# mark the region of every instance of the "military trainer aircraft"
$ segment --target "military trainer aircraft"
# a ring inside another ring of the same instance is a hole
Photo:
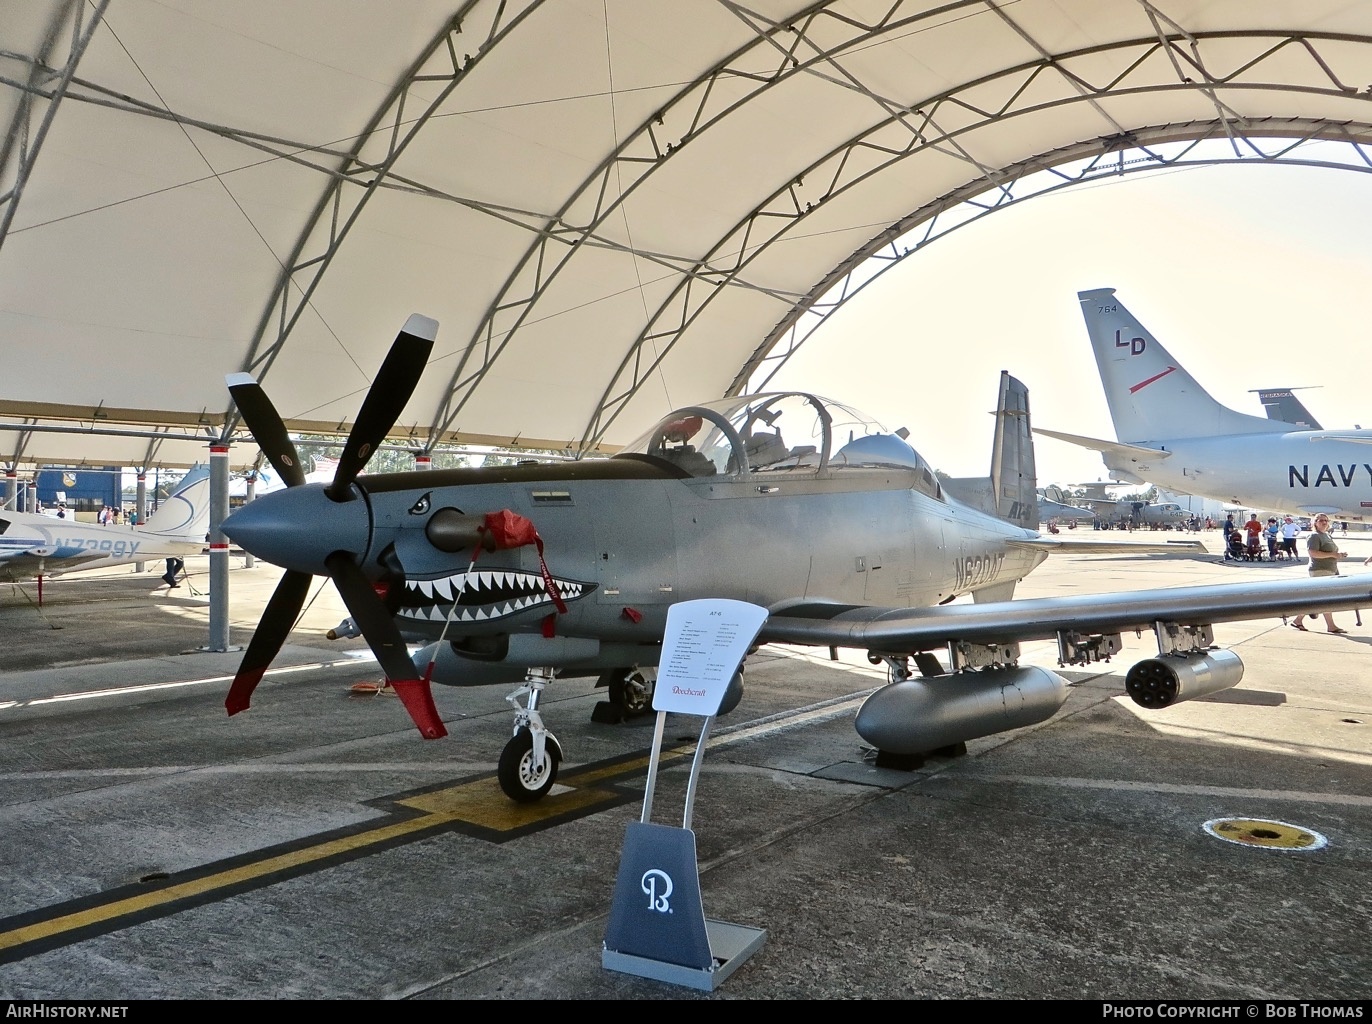
[[[101,526],[34,513],[19,513],[0,510],[0,581],[10,582],[122,564],[183,557],[204,550],[209,518],[209,470],[203,465],[191,468],[144,526]]]
[[[1078,293],[1117,438],[1115,442],[1035,427],[1036,433],[1100,452],[1113,477],[1133,483],[1149,482],[1168,490],[1216,499],[1240,507],[1305,514],[1326,513],[1340,518],[1361,520],[1372,513],[1372,430],[1294,429],[1278,420],[1240,413],[1218,403],[1115,297],[1114,289],[1102,288]]]
[[[426,738],[445,736],[429,685],[515,684],[513,734],[498,763],[499,785],[515,801],[537,800],[552,787],[563,751],[539,714],[540,697],[556,676],[601,676],[615,702],[631,710],[645,700],[659,657],[667,610],[675,602],[713,596],[749,601],[771,612],[757,642],[858,648],[888,666],[890,683],[869,697],[855,720],[858,733],[879,750],[878,763],[911,766],[922,754],[1051,717],[1066,699],[1066,684],[1056,672],[1018,664],[1020,641],[1057,638],[1061,664],[1086,664],[1118,652],[1121,630],[1148,629],[1157,635],[1160,656],[1133,666],[1126,686],[1138,702],[1158,707],[1232,686],[1243,676],[1238,656],[1212,648],[1212,622],[1372,606],[1368,582],[1341,577],[1012,601],[1015,584],[1054,550],[1139,550],[1138,545],[1040,536],[1027,393],[1022,383],[1002,373],[991,471],[981,509],[948,497],[932,469],[904,439],[847,406],[805,393],[767,393],[708,402],[673,411],[611,459],[360,476],[368,456],[400,416],[425,365],[438,325],[415,314],[399,334],[363,402],[332,482],[307,485],[285,426],[260,385],[248,374],[231,375],[228,385],[247,426],[289,488],[254,500],[228,517],[222,529],[248,552],[286,569],[245,654],[225,704],[231,715],[243,710],[301,610],[313,575],[329,575],[408,713]],[[743,692],[737,675],[724,692],[722,710],[731,710]],[[411,655],[407,639],[427,645]]]

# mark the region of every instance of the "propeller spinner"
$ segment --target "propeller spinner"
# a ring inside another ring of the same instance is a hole
[[[364,507],[348,507],[356,478],[399,417],[419,381],[436,337],[437,322],[415,313],[398,334],[361,407],[330,485],[306,485],[299,457],[282,420],[256,379],[245,373],[229,375],[225,380],[248,429],[289,490],[262,497],[229,517],[223,531],[248,552],[287,569],[270,600],[232,684],[225,704],[230,716],[246,709],[256,686],[279,651],[304,606],[311,576],[328,574],[413,721],[427,739],[447,735],[434,704],[428,681],[418,676],[397,626],[356,559],[367,547],[369,528]]]

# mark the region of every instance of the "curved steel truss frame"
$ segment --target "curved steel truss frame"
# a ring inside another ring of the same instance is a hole
[[[1241,98],[1279,91],[1372,104],[1372,86],[1340,80],[1330,51],[1354,49],[1372,67],[1372,36],[1296,31],[1188,32],[1140,0],[1154,33],[1069,52],[1050,53],[1014,20],[1014,10],[981,0],[954,0],[931,10],[926,0],[891,0],[877,20],[861,20],[834,0],[815,1],[783,21],[769,20],[734,0],[716,0],[748,29],[749,41],[694,79],[628,133],[553,211],[513,209],[454,195],[400,173],[401,157],[430,120],[455,97],[473,69],[509,40],[545,0],[468,0],[421,51],[347,149],[322,148],[194,120],[108,92],[74,74],[108,1],[63,0],[41,52],[28,58],[29,80],[9,83],[23,93],[0,153],[0,246],[57,104],[73,99],[181,122],[317,170],[326,182],[266,300],[242,370],[265,377],[370,199],[382,189],[397,189],[463,205],[528,232],[529,240],[468,336],[420,448],[453,441],[457,419],[557,279],[583,249],[613,247],[660,266],[671,284],[664,299],[645,311],[642,328],[608,363],[613,367],[573,447],[584,453],[597,447],[630,402],[726,289],[753,289],[777,304],[776,324],[742,361],[725,394],[761,389],[829,316],[878,276],[949,231],[1028,198],[1111,174],[1223,161],[1313,164],[1371,170],[1372,118],[1244,118]],[[869,100],[873,117],[757,201],[702,252],[674,253],[631,250],[607,228],[632,195],[743,107],[797,77],[810,75]],[[856,188],[925,153],[960,161],[967,167],[967,182],[888,225],[802,294],[768,287],[748,271],[819,212],[839,209]],[[936,94],[912,98],[882,95],[844,66],[859,49],[971,13],[999,18],[1029,44],[1036,58]],[[1002,166],[988,166],[974,156],[973,136],[998,124],[1078,106],[1088,109],[1108,133]],[[1181,124],[1123,125],[1111,115],[1110,99],[1197,93],[1215,115]],[[1280,64],[1295,51],[1313,71],[1298,85],[1283,77]],[[1348,144],[1340,161],[1311,157],[1310,144],[1331,139]],[[1104,55],[1113,70],[1105,81],[1085,72]],[[231,405],[222,419],[226,439],[238,424]],[[53,59],[67,33],[72,37],[64,60]],[[1158,78],[1159,62],[1171,67],[1172,77]]]

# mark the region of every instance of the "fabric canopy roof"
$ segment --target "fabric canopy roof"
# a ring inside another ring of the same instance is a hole
[[[0,422],[35,428],[0,431],[0,464],[185,465],[204,460],[206,442],[237,425],[223,377],[244,370],[258,377],[293,430],[345,431],[398,328],[413,311],[440,321],[434,356],[395,433],[416,450],[459,441],[592,451],[621,446],[670,408],[745,390],[754,371],[837,280],[910,228],[1033,169],[1179,139],[1325,138],[1365,143],[1372,120],[1372,8],[1349,0],[1006,0],[789,2],[785,0],[412,0],[392,5],[353,0],[32,0],[0,7],[0,114],[7,128],[0,177]],[[239,431],[231,463],[251,464],[258,450]]]

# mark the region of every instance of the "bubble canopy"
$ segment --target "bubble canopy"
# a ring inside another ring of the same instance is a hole
[[[735,476],[762,473],[805,473],[817,475],[840,470],[867,469],[902,470],[915,474],[922,490],[937,495],[937,484],[931,468],[900,434],[890,431],[872,418],[848,406],[816,395],[798,392],[778,392],[724,399],[676,410],[622,450],[620,455],[643,455],[668,462],[690,477]]]

